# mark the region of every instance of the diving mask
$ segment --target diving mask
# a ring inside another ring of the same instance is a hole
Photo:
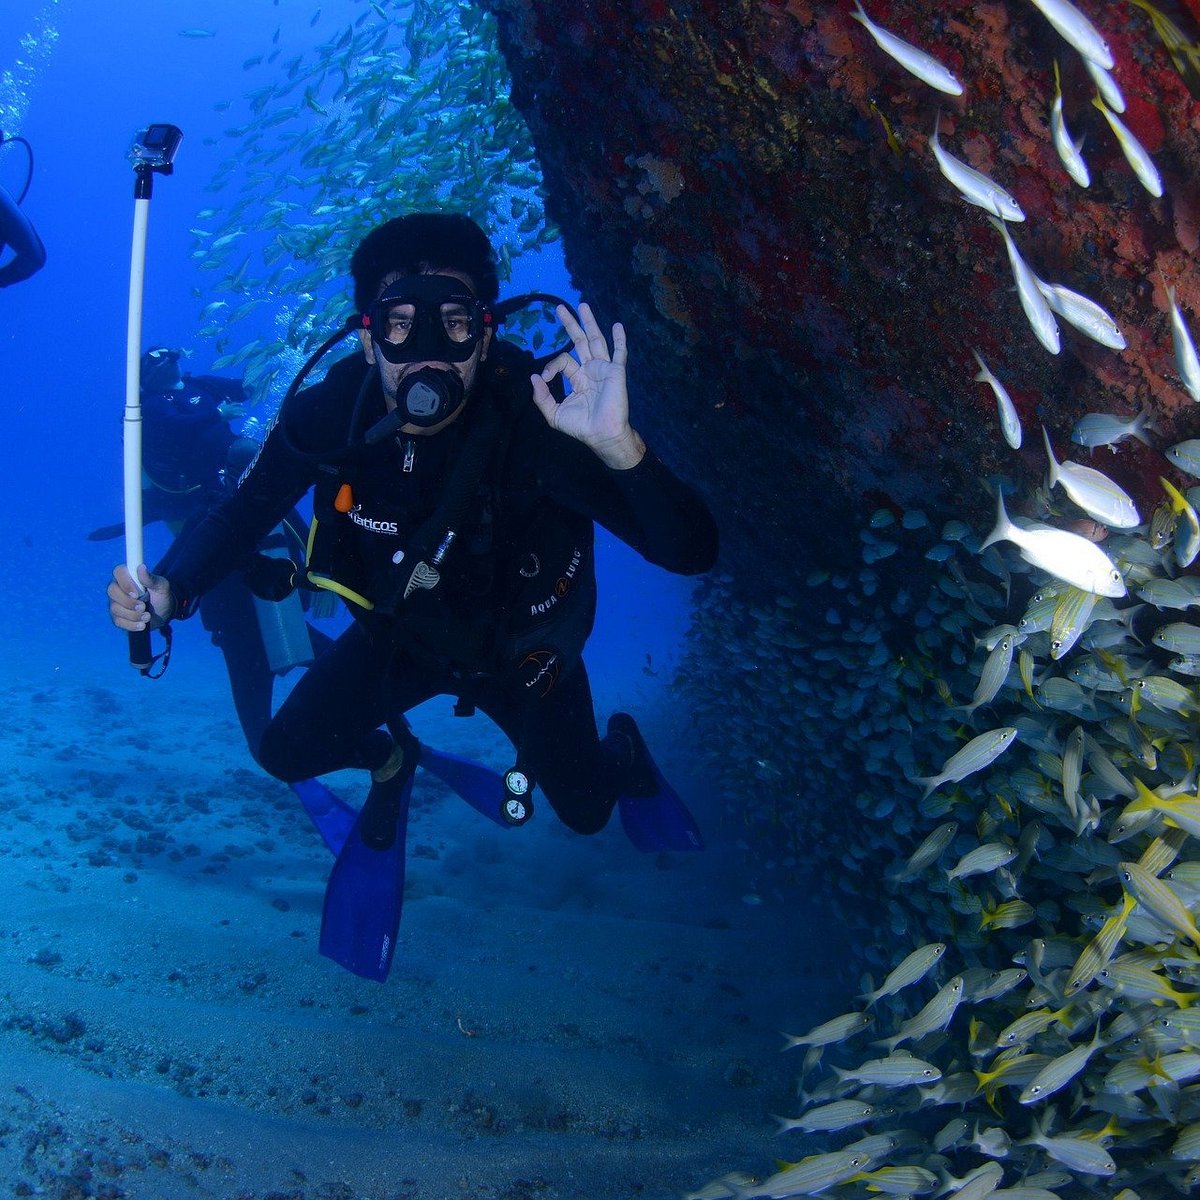
[[[421,362],[461,363],[470,359],[492,321],[488,308],[474,296],[463,282],[451,276],[434,274],[402,277],[388,286],[362,320],[362,326],[371,336],[372,344],[387,361],[394,364]]]

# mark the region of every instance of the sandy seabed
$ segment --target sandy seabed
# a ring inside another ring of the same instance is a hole
[[[383,986],[350,975],[317,954],[323,890],[331,859],[290,789],[259,772],[246,753],[213,651],[205,661],[150,684],[114,659],[105,669],[0,667],[5,724],[0,802],[6,833],[0,853],[0,1187],[10,1196],[262,1200],[615,1200],[680,1196],[730,1169],[758,1171],[801,1153],[801,1144],[778,1137],[770,1113],[798,1105],[788,1094],[797,1064],[779,1054],[781,1027],[804,1028],[835,1010],[826,963],[838,947],[802,913],[744,903],[745,874],[722,820],[723,805],[691,780],[684,785],[711,844],[701,855],[643,855],[629,846],[616,820],[594,839],[566,832],[543,801],[529,826],[505,831],[485,821],[430,777],[419,774],[409,835],[405,910],[392,975]],[[509,751],[485,718],[455,719],[444,700],[417,715],[416,732],[431,744],[505,768]],[[666,773],[685,782],[687,715],[669,708],[635,707]],[[363,781],[348,773],[325,781],[357,805]]]

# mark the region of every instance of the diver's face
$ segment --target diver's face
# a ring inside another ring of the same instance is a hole
[[[459,375],[463,386],[464,401],[445,419],[431,426],[423,426],[407,423],[400,427],[400,434],[420,436],[435,434],[457,420],[464,408],[477,376],[479,365],[486,359],[493,331],[488,327],[471,357],[460,363],[431,360],[422,360],[410,363],[393,363],[375,350],[370,333],[366,329],[358,332],[366,360],[378,367],[388,413],[396,410],[398,389],[405,378],[426,367],[450,371]],[[462,283],[474,294],[473,282],[464,274],[453,271],[428,272],[428,274],[443,275]],[[393,272],[384,276],[380,281],[376,296],[381,296],[386,289],[403,276],[401,272]],[[393,311],[393,319],[402,321],[406,315],[401,305]],[[448,327],[447,331],[453,338],[453,331]]]

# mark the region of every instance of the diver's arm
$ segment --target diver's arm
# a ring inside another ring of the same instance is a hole
[[[312,485],[314,466],[292,452],[277,423],[235,491],[177,538],[154,569],[154,574],[168,578],[176,602],[175,617],[188,617],[194,612],[200,597],[245,562],[262,540],[289,513]]]
[[[9,193],[0,185],[0,252],[7,244],[13,251],[16,257],[0,268],[0,288],[25,280],[41,269],[46,260],[46,253],[42,242],[33,226]]]

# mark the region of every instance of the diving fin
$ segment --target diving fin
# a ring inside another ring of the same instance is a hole
[[[468,759],[434,750],[422,743],[418,763],[452,790],[474,809],[503,828],[512,828],[514,823],[505,818],[502,807],[507,794],[503,775]]]
[[[357,975],[380,982],[386,979],[394,953],[403,902],[406,834],[414,771],[407,771],[399,784],[399,795],[395,798],[396,830],[393,842],[386,849],[372,849],[363,841],[361,813],[355,820],[333,865],[326,888],[319,946],[320,953]]]
[[[301,801],[306,812],[328,848],[335,856],[339,854],[353,827],[357,816],[356,811],[316,779],[312,778],[299,781],[290,785]]]
[[[693,851],[705,849],[703,837],[695,820],[685,804],[659,771],[633,718],[626,713],[616,713],[610,719],[607,732],[627,738],[632,747],[634,771],[642,777],[618,798],[617,805],[622,827],[635,848],[644,852],[673,851]]]
[[[514,824],[503,816],[502,807],[506,794],[503,776],[479,763],[421,745],[419,764],[446,785],[477,811],[502,828],[512,828]],[[357,812],[316,779],[306,779],[290,785],[301,801],[307,814],[328,848],[335,856],[339,854],[356,820]]]

